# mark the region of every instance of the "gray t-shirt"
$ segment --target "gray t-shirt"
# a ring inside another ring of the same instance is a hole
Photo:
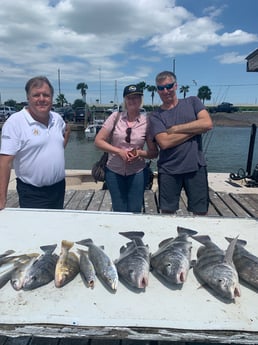
[[[202,135],[196,135],[196,136],[177,146],[163,150],[160,148],[159,158],[157,164],[159,173],[175,174],[179,174],[197,171],[200,166],[206,166],[204,155],[202,151]],[[161,108],[150,114],[150,129],[153,139],[158,134],[167,131],[171,126],[190,122],[197,119],[197,115],[201,110],[205,109],[205,107],[198,97],[192,96],[187,98],[178,100],[178,104],[173,108],[169,110],[162,110]]]

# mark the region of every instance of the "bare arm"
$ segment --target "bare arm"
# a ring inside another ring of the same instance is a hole
[[[152,159],[157,157],[159,152],[158,149],[157,144],[148,138],[146,140],[147,146],[147,150],[136,150],[137,152],[137,156],[140,157],[146,158],[148,159]]]
[[[6,207],[7,194],[8,186],[10,178],[11,169],[14,156],[6,155],[0,155],[0,210],[1,210]]]
[[[102,127],[96,136],[94,142],[97,147],[102,150],[106,152],[107,152],[119,155],[123,160],[127,160],[127,152],[124,150],[119,148],[112,145],[108,142],[109,136],[109,132],[103,127]]]
[[[166,132],[160,133],[156,135],[156,139],[159,145],[163,149],[172,148],[188,140],[196,135],[204,133],[212,129],[213,125],[209,113],[204,109],[198,113],[196,120],[183,124],[175,125],[169,128]]]
[[[68,142],[70,135],[71,129],[70,125],[66,124],[66,126],[64,136],[64,148],[65,148]]]

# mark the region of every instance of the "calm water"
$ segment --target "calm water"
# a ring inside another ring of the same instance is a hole
[[[225,127],[215,127],[212,131],[206,134],[203,139],[203,145],[209,172],[232,172],[236,173],[241,168],[246,170],[250,138],[251,128]],[[90,170],[93,164],[98,158],[102,152],[95,147],[93,141],[88,141],[85,137],[83,131],[75,131],[71,133],[70,140],[65,150],[66,160],[66,169],[83,169]],[[252,171],[258,162],[258,139],[256,139],[253,158]],[[153,169],[155,170],[155,165],[153,164]]]

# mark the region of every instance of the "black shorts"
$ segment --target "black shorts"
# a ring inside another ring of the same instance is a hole
[[[27,208],[50,209],[63,209],[65,192],[65,179],[59,182],[49,186],[37,187],[23,182],[17,177],[17,190],[19,197],[19,203],[21,208]]]
[[[187,203],[187,207],[188,211],[198,214],[203,214],[207,213],[209,205],[209,195],[208,184],[207,171],[206,167],[201,167],[198,171],[189,173],[173,175],[165,174],[158,174],[159,194],[159,206],[161,211],[175,213],[179,208],[179,202],[182,189],[184,189],[188,199]]]

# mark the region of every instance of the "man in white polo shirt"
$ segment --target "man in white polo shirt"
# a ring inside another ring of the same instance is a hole
[[[28,106],[9,117],[3,126],[2,131],[0,155],[0,209],[5,208],[11,169],[13,165],[17,179],[17,190],[19,197],[20,207],[25,208],[63,209],[65,190],[65,166],[64,149],[69,138],[70,130],[59,114],[51,111],[53,100],[54,89],[49,81],[46,77],[41,76],[30,79],[27,83],[25,87],[28,102]]]

